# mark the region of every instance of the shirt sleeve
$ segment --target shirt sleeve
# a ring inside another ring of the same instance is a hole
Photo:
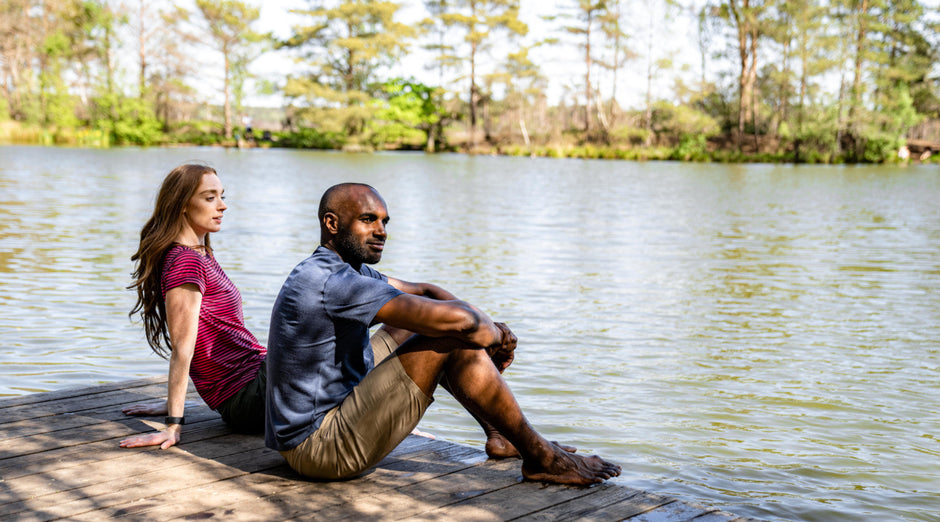
[[[334,318],[354,321],[369,325],[379,310],[389,301],[403,293],[382,279],[363,275],[351,269],[347,269],[332,275],[324,286],[325,305],[327,313]]]
[[[162,281],[162,290],[164,297],[170,289],[186,284],[195,284],[201,293],[205,294],[206,284],[205,266],[199,254],[185,247],[176,247],[167,254],[164,263]]]

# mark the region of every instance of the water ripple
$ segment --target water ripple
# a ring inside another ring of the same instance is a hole
[[[549,436],[609,457],[625,466],[620,482],[763,518],[793,520],[933,520],[940,497],[940,301],[935,290],[940,282],[940,176],[928,169],[698,165],[395,154],[353,155],[277,150],[227,151],[219,149],[93,151],[5,146],[0,154],[0,397],[166,372],[166,363],[151,353],[138,326],[126,317],[134,296],[126,290],[137,233],[152,207],[155,190],[165,172],[188,159],[206,159],[221,172],[229,203],[224,231],[212,238],[221,264],[243,293],[247,326],[265,343],[271,304],[289,270],[316,246],[318,196],[331,184],[352,179],[376,185],[390,205],[389,243],[380,270],[407,280],[437,282],[511,325],[521,340],[516,361],[505,375],[532,423]],[[421,428],[451,440],[481,445],[480,430],[453,400],[440,396]]]

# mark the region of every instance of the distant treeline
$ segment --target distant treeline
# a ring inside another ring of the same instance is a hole
[[[536,39],[520,16],[520,0],[426,0],[420,3],[371,0],[313,1],[290,14],[292,32],[285,40],[258,32],[259,6],[239,0],[194,0],[190,10],[168,0],[3,0],[0,11],[0,140],[97,146],[181,143],[278,146],[359,150],[396,149],[453,150],[553,156],[733,161],[874,162],[895,161],[912,127],[940,117],[940,81],[937,74],[940,27],[937,9],[913,0],[703,1],[699,0],[558,0],[556,12],[540,14],[552,37]],[[439,80],[436,85],[388,75],[389,65],[415,59],[417,51]],[[275,53],[297,58],[298,64],[279,78],[251,78],[250,65]],[[581,65],[570,68],[560,100],[549,100],[547,69],[557,78],[557,63],[537,56],[578,55]],[[264,114],[244,105],[248,85],[283,94],[287,106]],[[645,99],[638,107],[621,107],[616,94],[621,81],[644,87]],[[211,106],[195,86],[223,77],[224,104]],[[210,49],[222,58],[217,71],[206,70],[193,57]],[[667,28],[680,24],[690,28],[687,43],[664,39]],[[676,63],[679,47],[692,45],[698,60],[694,65]],[[423,18],[416,23],[402,22],[402,6],[423,7]],[[526,6],[543,12],[545,3]]]

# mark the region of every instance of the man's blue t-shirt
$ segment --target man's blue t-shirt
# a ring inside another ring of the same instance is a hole
[[[285,282],[273,306],[268,342],[265,442],[268,447],[282,452],[296,447],[318,428],[327,412],[338,405],[374,366],[369,337],[369,328],[377,312],[389,301],[403,292],[389,285],[385,276],[364,264],[358,272],[333,251],[321,246],[311,256],[296,266]]]

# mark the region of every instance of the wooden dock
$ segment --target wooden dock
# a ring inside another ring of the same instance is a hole
[[[156,448],[120,449],[117,441],[131,435],[162,427],[162,419],[127,417],[121,413],[121,407],[165,397],[165,377],[137,380],[9,398],[0,400],[0,520],[97,520],[114,517],[138,520],[340,520],[600,520],[724,522],[754,520],[613,483],[584,489],[521,481],[519,460],[491,461],[479,449],[411,435],[371,472],[346,482],[316,482],[303,479],[289,469],[279,454],[264,447],[262,437],[233,434],[193,393],[195,404],[187,408],[182,444],[165,451]]]

